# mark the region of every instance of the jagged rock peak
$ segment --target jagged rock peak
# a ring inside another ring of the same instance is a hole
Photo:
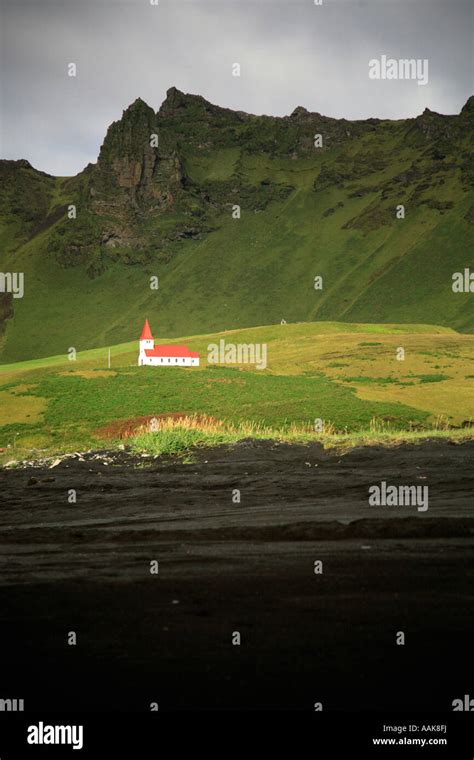
[[[193,110],[194,113],[200,113],[207,116],[212,115],[217,116],[227,114],[233,114],[239,117],[242,115],[240,112],[218,106],[212,103],[200,95],[185,93],[173,86],[167,90],[167,97],[163,102],[158,112],[158,116],[172,117],[184,114],[188,108]]]
[[[122,118],[139,113],[148,113],[154,115],[154,111],[142,98],[138,97],[123,111]]]
[[[470,113],[474,113],[474,95],[471,95],[466,102],[461,111],[462,114]]]
[[[125,156],[141,161],[145,153],[150,153],[149,147],[150,135],[158,131],[155,112],[142,98],[138,97],[128,107],[123,110],[121,118],[111,123],[107,130],[99,152],[98,163],[99,168],[106,166],[115,160],[122,160]]]
[[[12,171],[16,171],[24,169],[29,170],[33,172],[38,175],[49,178],[53,176],[48,173],[35,168],[28,160],[24,159],[0,159],[0,170]]]
[[[167,91],[166,95],[167,95],[166,99],[171,101],[179,99],[182,99],[186,97],[185,93],[180,90],[174,86],[171,86]]]
[[[29,161],[25,159],[0,159],[0,165],[12,167],[21,168],[33,169],[33,168]]]
[[[184,107],[193,102],[207,103],[203,97],[199,95],[186,94],[177,88],[173,86],[167,90],[167,95],[160,108],[160,112],[169,112]]]
[[[304,116],[309,114],[308,110],[305,108],[301,106],[297,106],[293,111],[290,116],[290,118],[296,118],[300,116]]]

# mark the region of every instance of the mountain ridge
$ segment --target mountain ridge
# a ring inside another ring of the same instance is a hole
[[[196,101],[215,110],[216,112],[227,113],[243,117],[282,120],[311,117],[315,117],[336,122],[379,124],[383,122],[393,123],[415,121],[426,115],[431,115],[444,118],[455,118],[464,114],[469,114],[474,111],[474,95],[470,96],[462,107],[458,114],[442,114],[427,107],[418,116],[395,119],[389,119],[377,117],[369,117],[362,119],[349,119],[345,117],[336,117],[324,115],[315,111],[309,111],[306,107],[299,105],[294,108],[291,114],[280,116],[264,114],[258,114],[216,105],[202,96],[191,93],[185,93],[172,85],[167,91],[167,96],[156,111],[140,96],[122,110],[122,116],[110,123],[109,129],[122,121],[125,114],[139,104],[143,105],[153,113],[155,117],[167,112],[169,108],[167,102],[175,103],[178,98],[184,103]],[[44,171],[33,166],[29,160],[22,158],[18,159],[0,159],[1,163],[20,164],[26,165],[35,171],[45,176],[52,177],[59,176]],[[90,162],[75,175],[67,176],[71,178],[77,176],[90,166],[94,166],[96,162]],[[101,146],[99,150],[98,159],[100,154]]]
[[[184,93],[172,86],[157,112],[139,97],[107,129],[97,160],[73,177],[55,177],[34,168],[26,160],[0,161],[0,240],[3,272],[21,265],[33,290],[20,301],[0,292],[0,361],[55,353],[64,340],[42,312],[53,303],[65,324],[74,324],[68,300],[55,292],[57,282],[99,318],[101,308],[106,310],[101,339],[106,343],[130,339],[130,320],[140,320],[138,302],[160,313],[158,320],[168,336],[208,330],[290,320],[338,319],[437,323],[442,312],[447,326],[463,330],[474,330],[474,311],[470,294],[450,294],[450,274],[469,264],[467,252],[472,241],[474,166],[473,152],[474,96],[470,97],[458,115],[440,115],[427,108],[418,117],[398,120],[369,119],[353,121],[323,116],[298,105],[289,116],[259,116],[216,106],[201,96]],[[99,344],[93,319],[83,330],[70,329],[86,348]],[[123,292],[123,316],[114,304],[114,290],[121,292],[119,278],[129,281],[130,289]],[[149,293],[148,279],[159,276],[159,293]],[[323,290],[318,294],[312,285],[316,275],[323,277]],[[434,266],[436,271],[431,284],[422,268]],[[216,259],[227,249],[227,266],[219,267]],[[406,208],[406,219],[396,219],[396,207]],[[34,290],[42,294],[38,306],[32,306]],[[47,298],[46,270],[53,293]],[[28,325],[30,338],[25,338],[21,325]],[[399,304],[393,295],[398,287]]]

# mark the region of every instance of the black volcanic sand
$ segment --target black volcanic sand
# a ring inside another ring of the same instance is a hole
[[[245,441],[238,445],[197,452],[194,464],[133,457],[124,452],[102,452],[66,458],[54,467],[30,467],[0,471],[1,499],[0,648],[1,698],[25,698],[25,710],[148,710],[152,701],[161,709],[311,709],[321,701],[325,710],[342,709],[451,710],[452,700],[474,691],[472,667],[474,506],[474,442],[455,445],[445,441],[387,449],[381,447],[359,448],[345,454],[325,451],[318,445],[303,446]],[[383,480],[392,485],[428,485],[430,508],[368,506],[368,487]],[[396,646],[397,631],[405,632],[406,646]],[[67,634],[76,631],[77,646],[67,646]],[[149,574],[152,560],[159,560],[159,575]],[[323,561],[323,574],[314,574],[314,561]],[[69,488],[77,491],[77,503],[68,503]],[[241,646],[232,646],[232,634],[240,631]],[[240,489],[241,504],[232,502],[233,490]]]

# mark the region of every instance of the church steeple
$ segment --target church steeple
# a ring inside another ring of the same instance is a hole
[[[144,324],[140,338],[140,340],[149,340],[154,341],[148,321],[148,319],[146,319]]]
[[[154,340],[147,318],[144,324],[140,338],[139,345],[139,365],[146,363],[146,352],[154,349]]]

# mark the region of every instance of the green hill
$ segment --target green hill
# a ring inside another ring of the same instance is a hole
[[[324,420],[325,427],[360,438],[367,434],[395,437],[400,433],[472,435],[474,402],[473,367],[474,357],[474,335],[460,334],[451,329],[431,325],[363,324],[320,322],[255,327],[205,335],[188,336],[180,339],[201,354],[200,368],[137,367],[138,340],[111,347],[111,365],[108,369],[108,349],[92,349],[79,353],[72,362],[64,354],[0,366],[0,463],[15,457],[30,456],[32,450],[76,450],[104,445],[103,429],[118,422],[148,415],[173,414],[204,415],[228,425],[263,425],[274,430],[307,429],[314,438],[314,419]],[[209,344],[222,340],[226,343],[267,344],[267,367],[259,370],[252,364],[218,366],[207,362]],[[397,361],[398,346],[405,348],[405,360]]]
[[[5,363],[96,347],[137,339],[145,315],[159,338],[268,324],[326,320],[354,322],[435,323],[466,332],[474,331],[474,294],[452,292],[452,274],[474,266],[472,255],[474,213],[473,96],[457,116],[444,116],[427,110],[414,120],[384,121],[373,119],[354,122],[333,119],[298,108],[288,117],[278,118],[234,112],[172,88],[157,114],[139,99],[108,130],[97,162],[73,178],[54,178],[36,170],[25,161],[0,161],[0,251],[2,272],[24,272],[25,297],[16,299],[9,293],[0,293],[0,361]],[[405,206],[405,219],[395,216],[399,205]],[[74,204],[77,218],[68,218],[69,205]],[[149,287],[152,277],[159,278],[158,290]],[[322,277],[322,290],[315,289],[315,277]],[[315,135],[322,135],[322,147],[315,147]]]

